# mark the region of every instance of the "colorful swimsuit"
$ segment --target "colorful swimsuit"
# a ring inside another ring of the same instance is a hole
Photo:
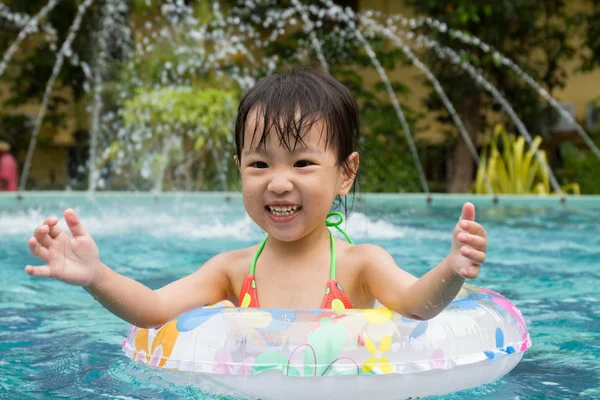
[[[335,278],[336,274],[335,259],[335,249],[334,238],[330,230],[329,232],[331,253],[330,264],[330,279],[328,280],[323,301],[320,308],[325,309],[349,309],[353,307],[339,284]],[[251,265],[249,274],[246,276],[239,298],[239,307],[246,308],[259,308],[256,284],[254,274],[258,258],[264,248],[268,238],[265,238],[256,252]],[[343,221],[343,214],[336,212],[327,215],[326,224],[334,227],[343,234],[350,244],[354,244],[350,238],[339,226]],[[330,216],[340,217],[338,221],[329,221]]]

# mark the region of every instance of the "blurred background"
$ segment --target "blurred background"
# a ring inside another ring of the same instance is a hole
[[[600,194],[600,61],[600,0],[500,0],[496,1],[380,0],[218,0],[0,0],[0,141],[17,162],[19,190],[93,190],[212,191],[237,190],[232,138],[237,104],[245,90],[263,76],[301,64],[325,69],[351,89],[361,107],[362,126],[360,192],[549,193]]]

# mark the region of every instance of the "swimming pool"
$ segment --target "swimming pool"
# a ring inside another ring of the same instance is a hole
[[[24,265],[39,262],[27,251],[27,240],[35,227],[50,215],[61,215],[66,207],[74,207],[99,246],[102,260],[116,270],[155,289],[191,272],[216,253],[256,243],[265,236],[245,214],[239,194],[202,193],[198,194],[164,194],[159,200],[147,193],[97,193],[93,200],[84,193],[27,193],[20,202],[12,195],[0,195],[0,397],[21,398],[214,399],[190,385],[176,385],[163,379],[159,372],[130,362],[120,350],[129,326],[105,310],[82,289],[54,281],[33,279],[23,272]],[[564,206],[555,198],[505,197],[495,206],[489,197],[439,196],[428,206],[423,195],[365,195],[357,202],[347,224],[348,233],[357,243],[370,242],[384,246],[403,268],[419,277],[448,254],[452,230],[464,201],[472,201],[477,206],[477,219],[487,228],[489,239],[488,259],[476,284],[498,291],[512,300],[521,310],[532,336],[533,345],[513,372],[501,380],[479,388],[446,396],[442,399],[529,399],[600,398],[600,197],[569,198]]]

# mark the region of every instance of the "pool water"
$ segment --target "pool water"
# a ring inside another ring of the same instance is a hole
[[[157,200],[150,194],[99,193],[93,199],[82,193],[27,193],[21,201],[10,195],[0,196],[0,398],[219,399],[191,386],[179,386],[162,379],[161,372],[130,362],[120,350],[129,325],[105,310],[82,289],[55,281],[30,278],[23,270],[26,264],[40,264],[27,250],[27,241],[35,227],[49,215],[61,215],[66,207],[74,207],[99,247],[102,260],[118,272],[156,289],[193,271],[216,253],[258,243],[265,234],[246,216],[240,195],[208,194],[165,195]],[[487,228],[489,240],[488,258],[476,283],[504,294],[520,308],[531,333],[533,345],[516,368],[503,379],[482,387],[445,396],[441,399],[600,399],[600,198],[570,198],[563,205],[555,198],[503,198],[495,206],[488,197],[435,197],[431,205],[427,205],[423,196],[367,195],[355,203],[353,212],[346,225],[349,235],[358,243],[370,242],[386,247],[401,267],[418,276],[441,261],[449,250],[452,230],[465,200],[471,200],[477,206],[477,220]]]

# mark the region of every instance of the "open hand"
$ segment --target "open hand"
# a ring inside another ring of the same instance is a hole
[[[49,218],[35,230],[33,236],[28,240],[29,249],[34,255],[48,264],[36,267],[29,265],[25,267],[25,271],[31,276],[53,278],[70,284],[82,286],[89,285],[94,278],[100,262],[98,249],[91,236],[87,233],[73,209],[67,209],[64,213],[64,217],[72,235],[62,230],[58,225],[58,218],[54,217]]]
[[[452,239],[452,249],[448,259],[449,263],[455,271],[465,278],[470,279],[474,279],[479,275],[480,265],[486,259],[487,243],[487,235],[485,230],[479,223],[475,222],[475,206],[471,203],[467,202],[463,206],[460,218],[454,229]]]

